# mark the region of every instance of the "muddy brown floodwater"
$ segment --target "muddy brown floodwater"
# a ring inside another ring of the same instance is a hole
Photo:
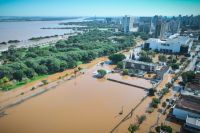
[[[76,78],[76,79],[64,82],[54,89],[43,94],[26,101],[23,103],[9,109],[5,111],[8,115],[0,118],[0,133],[108,133],[146,94],[146,92],[140,89],[112,82],[105,80],[101,80],[93,78],[92,75],[93,72],[100,68],[100,66],[96,66],[91,68],[83,75]],[[127,126],[123,127],[120,127],[120,131],[127,133]],[[123,115],[117,116],[121,109],[123,105]]]

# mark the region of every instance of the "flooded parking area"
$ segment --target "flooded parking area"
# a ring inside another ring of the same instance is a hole
[[[151,88],[153,87],[150,81],[150,80],[145,79],[136,77],[124,76],[123,76],[118,73],[115,73],[107,75],[108,78],[112,79],[126,83],[138,86],[147,88]]]
[[[77,132],[86,133],[107,133],[134,107],[147,93],[143,90],[129,86],[108,81],[105,79],[97,79],[93,77],[93,72],[101,68],[101,66],[94,66],[86,71],[85,74],[78,77],[72,80],[64,82],[52,90],[31,99],[26,101],[23,103],[9,109],[4,113],[8,114],[0,118],[0,132],[3,133],[46,133],[79,133]],[[120,127],[120,132],[127,132],[127,127]],[[122,111],[123,112],[120,116],[118,113]],[[104,68],[109,70],[109,67]]]

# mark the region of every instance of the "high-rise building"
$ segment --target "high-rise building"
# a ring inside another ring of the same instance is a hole
[[[159,38],[162,40],[166,38],[166,34],[169,30],[169,22],[162,22],[161,25],[160,33]]]
[[[106,23],[109,24],[112,22],[112,18],[108,17],[106,18],[105,19]]]
[[[169,22],[163,21],[158,21],[155,27],[155,38],[158,38],[162,40],[166,38],[167,36],[168,31],[169,33]]]
[[[130,16],[125,15],[127,16],[123,17],[122,22],[122,29],[124,33],[130,33],[128,32],[132,31],[133,27],[134,18]]]
[[[133,27],[133,20],[134,22],[133,17],[125,15],[127,16],[123,17],[122,22],[123,28],[123,32],[126,33],[130,32]]]
[[[178,17],[177,19],[175,18],[171,20],[170,19],[169,26],[169,32],[173,34],[181,32],[180,31],[180,21]]]
[[[155,28],[155,38],[158,38],[160,36],[161,26],[161,22],[160,21],[156,23]]]
[[[151,28],[152,24],[151,26],[152,21],[151,23],[151,17],[140,17],[139,20],[139,27],[138,31],[140,32],[144,32],[148,34],[149,33],[150,33]]]

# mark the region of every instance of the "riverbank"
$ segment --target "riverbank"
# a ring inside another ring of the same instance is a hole
[[[104,132],[108,132],[119,123],[121,119],[123,119],[128,112],[139,103],[141,104],[135,109],[132,117],[121,124],[114,132],[119,133],[123,132],[127,132],[128,126],[136,121],[136,116],[146,114],[148,119],[140,126],[139,132],[147,132],[152,125],[157,121],[157,117],[159,113],[155,109],[153,113],[149,114],[145,112],[147,108],[153,97],[148,97],[142,101],[146,94],[146,92],[141,90],[141,89],[108,81],[103,79],[96,79],[92,76],[95,71],[102,68],[107,70],[111,70],[114,66],[106,65],[103,66],[99,65],[98,66],[99,62],[106,61],[108,57],[103,57],[95,60],[88,64],[82,64],[81,67],[87,69],[84,73],[79,75],[78,77],[71,80],[66,79],[66,81],[57,79],[60,74],[51,75],[53,76],[48,80],[56,81],[55,83],[59,82],[59,86],[53,86],[56,84],[50,84],[39,89],[38,94],[45,93],[29,100],[12,108],[6,109],[4,117],[0,118],[0,131],[12,133],[12,132],[19,131],[23,133],[27,132],[31,133],[40,132],[64,132],[69,132],[73,133],[80,132],[86,133],[91,132],[99,133]],[[168,79],[168,75],[166,75],[160,85],[159,88],[166,83]],[[175,124],[170,124],[176,132],[180,128]],[[165,122],[165,116],[161,116],[158,123]],[[121,115],[117,114],[123,106],[123,114]],[[172,94],[170,93],[163,97],[163,101]],[[71,69],[71,75],[68,71],[70,77],[73,75],[74,69]],[[31,125],[35,126],[36,130],[35,131]],[[121,77],[126,81],[127,77]],[[45,128],[50,125],[52,125],[51,128]],[[63,72],[63,76],[67,73]],[[78,126],[78,129],[74,128],[74,127]],[[52,91],[48,91],[49,88]],[[34,96],[32,93],[30,96]],[[118,76],[115,78],[119,78]],[[52,123],[52,119],[54,120]]]
[[[46,38],[38,40],[23,40],[18,43],[8,43],[5,45],[0,45],[0,53],[4,51],[7,51],[9,47],[9,46],[13,45],[17,47],[15,48],[25,48],[32,47],[43,46],[54,45],[57,41],[61,40],[68,39],[68,37],[77,35],[77,33],[73,32],[71,33],[65,34],[52,37],[48,38]]]
[[[78,68],[79,67],[84,69],[88,69],[94,66],[98,63],[103,62],[108,60],[108,57],[107,56],[101,57],[100,57],[94,60],[89,63],[85,64],[81,64],[76,67],[77,68],[70,69],[64,70],[66,71],[56,73],[51,75],[47,75],[42,77],[37,80],[33,80],[32,82],[29,82],[17,88],[7,91],[0,91],[0,110],[2,110],[2,108],[11,104],[16,101],[20,101],[20,99],[24,99],[23,98],[37,93],[38,89],[39,90],[44,88],[49,85],[48,84],[43,86],[41,86],[42,82],[43,81],[45,80],[50,84],[55,82],[59,82],[62,78],[69,78],[72,76],[74,76],[74,70]],[[121,53],[128,54],[127,50],[125,50],[118,52]],[[32,89],[33,87],[37,89]]]
[[[68,77],[68,78],[74,75],[74,69],[70,69],[54,74],[48,76],[32,82],[26,84],[21,87],[5,92],[0,92],[0,107],[3,107],[13,103],[14,102],[20,100],[18,99],[23,99],[23,98],[33,94],[37,93],[37,91],[48,86],[48,84],[40,87],[41,83],[41,81],[45,80],[48,81],[49,85],[51,83],[57,82],[61,77]],[[88,69],[95,65],[96,64],[100,62],[102,62],[108,60],[108,58],[106,57],[101,57],[94,60],[89,63],[85,64],[82,64],[77,67],[80,67],[86,69]],[[32,90],[33,87],[37,88],[34,90]],[[0,109],[1,111],[1,108]]]
[[[118,116],[118,112],[120,111],[122,106],[124,106],[124,112],[127,112],[141,100],[146,94],[146,92],[137,88],[122,85],[103,80],[96,79],[92,76],[94,71],[101,68],[98,63],[109,59],[106,57],[98,58],[87,64],[82,64],[78,66],[87,70],[84,75],[81,75],[76,78],[72,80],[67,80],[74,75],[74,69],[67,70],[63,72],[54,74],[40,80],[29,83],[22,87],[17,89],[6,92],[4,94],[0,93],[0,97],[2,102],[1,105],[9,103],[14,104],[21,103],[21,101],[27,100],[27,101],[12,108],[7,108],[4,113],[5,113],[4,117],[0,118],[1,131],[6,132],[18,131],[25,132],[23,131],[29,132],[33,131],[32,128],[27,125],[25,130],[21,127],[21,123],[23,126],[27,123],[34,125],[34,120],[37,124],[36,119],[40,121],[40,118],[34,117],[37,112],[33,106],[37,105],[38,111],[45,116],[48,114],[48,119],[43,118],[41,125],[37,125],[42,132],[59,132],[58,130],[63,129],[63,131],[75,133],[76,129],[71,128],[78,125],[85,128],[77,132],[82,131],[86,133],[90,132],[88,125],[92,125],[92,131],[98,133],[104,132],[108,132],[116,124],[117,124],[122,116]],[[57,121],[63,121],[63,123],[69,123],[73,125],[69,127],[65,125],[66,126],[61,126],[57,131],[53,125],[51,130],[46,129],[42,123],[50,124],[50,120],[49,120],[50,117],[59,123],[61,123]],[[14,127],[10,130],[6,125],[12,121],[18,121],[20,116],[25,113],[31,117],[23,116],[24,122],[23,120],[19,123],[8,125]],[[61,113],[69,119],[67,120],[63,117],[56,118],[57,115],[52,118],[52,114],[50,110],[53,110],[59,114]],[[49,82],[49,84],[32,90],[34,86],[40,85],[42,80],[45,80]],[[46,110],[46,111],[42,113],[41,110],[43,110],[43,106],[38,106],[39,105],[49,106],[48,104],[53,107]],[[76,115],[80,116],[84,120],[88,121],[84,126],[83,121],[79,121],[79,117],[77,119]],[[38,99],[40,99],[37,104],[35,102],[33,105],[29,103]],[[105,68],[111,70],[114,66],[110,66]],[[97,123],[92,123],[96,119],[100,121]],[[123,127],[124,132],[127,131],[126,127]],[[85,111],[85,113],[80,113],[79,110]],[[47,90],[54,89],[57,83],[56,89],[49,91]],[[80,106],[77,110],[73,107]],[[127,53],[127,51],[122,51],[123,53]],[[31,107],[22,107],[27,105]],[[47,91],[49,92],[46,93],[42,93]],[[66,108],[65,104],[68,103]],[[60,111],[61,108],[64,112]],[[67,116],[69,112],[70,116]],[[94,109],[95,104],[96,108]],[[62,79],[64,76],[64,80]],[[41,96],[38,94],[42,94]],[[5,103],[5,99],[7,100]],[[58,107],[54,107],[54,105]],[[17,111],[19,108],[19,112]],[[28,109],[33,108],[30,110]],[[24,110],[25,112],[21,111]]]
[[[4,22],[0,22],[0,26],[1,32],[4,34],[0,34],[0,43],[3,42],[7,42],[10,40],[18,40],[21,42],[14,44],[16,43],[8,43],[6,44],[4,43],[0,45],[0,52],[3,51],[5,51],[9,45],[15,45],[18,47],[26,47],[26,45],[30,46],[35,45],[40,45],[38,44],[44,45],[49,42],[53,43],[57,39],[62,36],[65,37],[64,34],[68,35],[73,33],[75,32],[73,29],[74,26],[71,26],[71,29],[42,29],[40,28],[47,27],[63,27],[58,23],[67,22],[80,22],[85,21],[85,18],[75,18],[67,19],[64,18],[60,19],[54,19],[50,20],[42,21],[39,19],[36,21],[18,21],[12,22],[14,21]],[[55,35],[59,35],[59,37],[54,37],[50,39],[50,38],[43,39],[37,42],[32,42],[27,40],[33,37],[38,37],[53,36]]]
[[[18,101],[18,99],[25,97],[28,95],[32,95],[30,94],[35,93],[36,90],[39,90],[34,88],[40,88],[43,80],[46,80],[48,83],[55,82],[61,78],[70,76],[74,73],[74,69],[69,69],[62,72],[56,73],[52,75],[47,76],[47,78],[41,78],[32,82],[28,83],[17,89],[12,90],[5,92],[0,92],[0,106],[3,107],[6,103],[8,106],[9,102],[11,105],[13,101]],[[78,67],[89,68],[93,66],[97,63],[107,60],[109,59],[106,57],[100,57],[102,58],[98,58],[87,64],[82,64]],[[136,39],[137,46],[143,42],[139,39]],[[126,50],[120,52],[126,54],[129,52]],[[44,87],[43,85],[42,87]]]

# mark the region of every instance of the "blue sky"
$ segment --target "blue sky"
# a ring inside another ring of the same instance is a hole
[[[196,15],[200,15],[200,0],[0,0],[0,16],[95,16],[93,15],[100,16],[121,16],[126,14],[136,16],[152,16],[156,14],[158,15],[175,16],[180,14],[183,15],[189,15],[193,14]]]

